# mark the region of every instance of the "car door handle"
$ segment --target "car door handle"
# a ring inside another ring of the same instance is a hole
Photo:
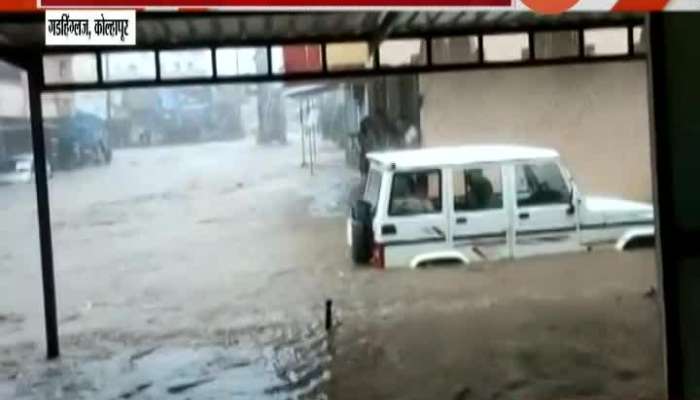
[[[466,224],[467,222],[467,218],[465,217],[459,217],[457,218],[456,219],[456,224]]]
[[[527,212],[523,212],[518,215],[519,217],[519,219],[529,219],[530,215],[531,214]]]
[[[392,224],[386,224],[381,226],[381,233],[384,235],[393,235],[397,233],[396,226]]]

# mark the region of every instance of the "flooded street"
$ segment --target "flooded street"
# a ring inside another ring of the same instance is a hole
[[[657,284],[654,251],[623,253],[605,251],[456,267],[386,271],[352,266],[346,247],[344,222],[348,204],[360,183],[359,173],[345,166],[343,151],[322,141],[313,175],[301,165],[302,152],[296,136],[286,145],[257,146],[252,140],[117,150],[111,165],[57,173],[50,182],[56,282],[63,360],[44,363],[44,333],[34,188],[31,184],[0,187],[0,398],[184,398],[478,399],[659,398],[663,392],[661,337],[658,297],[651,288]],[[323,329],[324,300],[333,298],[336,327],[329,336]]]

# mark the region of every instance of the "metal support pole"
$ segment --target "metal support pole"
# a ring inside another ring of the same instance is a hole
[[[327,55],[326,43],[321,43],[320,48],[321,46],[321,52],[322,72],[327,74],[328,70]]]
[[[696,51],[696,43],[686,39],[700,35],[700,15],[695,13],[650,13],[648,17],[648,102],[650,113],[652,176],[655,206],[657,269],[660,288],[665,348],[666,398],[671,400],[700,398],[700,340],[700,317],[697,312],[700,301],[700,272],[698,268],[700,221],[697,217],[697,206],[700,196],[695,186],[700,161],[695,151],[700,145],[697,129],[700,124],[700,115],[697,111],[697,105],[700,101],[700,56]]]
[[[210,50],[212,69],[212,77],[215,78],[218,76],[218,70],[216,52],[216,47],[211,47]]]
[[[434,65],[433,64],[433,51],[432,47],[433,43],[433,39],[432,37],[428,37],[424,39],[426,55],[425,61],[425,65],[430,66]]]
[[[634,27],[635,26],[631,25],[627,27],[627,33],[628,51],[628,55],[633,56],[635,51],[634,46]]]
[[[41,96],[41,89],[44,79],[43,75],[42,56],[30,59],[28,70],[28,80],[32,139],[37,205],[42,273],[43,292],[47,353],[47,359],[55,359],[60,355],[58,333],[53,259],[48,184],[47,179],[45,138],[43,128],[43,122]]]
[[[379,69],[381,65],[380,56],[380,47],[378,44],[375,49],[370,49],[370,57],[372,57],[372,69],[377,70]]]
[[[102,55],[103,53],[98,51],[94,54],[96,63],[96,67],[97,81],[99,83],[103,83],[104,81],[103,72],[103,65],[102,61],[103,61]]]
[[[154,51],[155,63],[155,81],[160,83],[161,79],[161,61],[160,63],[161,58],[159,49]]]
[[[326,331],[330,331],[331,330],[333,326],[332,309],[332,301],[331,299],[327,299],[325,305],[325,327]]]
[[[273,69],[272,52],[272,48],[269,44],[267,47],[266,45],[266,55],[267,75],[273,75],[274,73]]]
[[[484,49],[483,36],[482,34],[478,34],[477,38],[478,48],[478,63],[480,64],[484,64]]]

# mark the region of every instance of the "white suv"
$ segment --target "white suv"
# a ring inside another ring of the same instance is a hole
[[[484,145],[369,153],[370,166],[363,198],[354,205],[347,227],[348,241],[355,263],[371,262],[380,267],[415,267],[438,261],[460,261],[464,263],[589,249],[599,245],[615,245],[619,249],[654,245],[654,218],[652,205],[618,199],[582,195],[561,163],[557,152],[551,149],[515,146]]]

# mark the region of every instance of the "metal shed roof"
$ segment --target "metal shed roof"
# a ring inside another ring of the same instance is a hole
[[[371,42],[393,37],[434,36],[519,30],[543,30],[633,24],[643,23],[643,15],[636,13],[575,12],[553,16],[511,11],[383,11],[333,12],[275,12],[265,13],[203,12],[138,12],[137,17],[137,47],[160,48],[208,46],[219,44],[268,44],[297,42],[367,40]],[[0,14],[0,48],[44,47],[44,13]]]

